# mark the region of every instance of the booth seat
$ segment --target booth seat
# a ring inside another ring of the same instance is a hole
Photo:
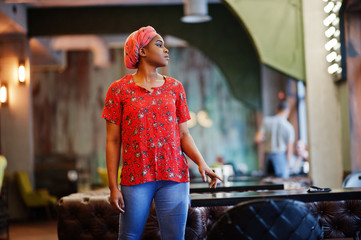
[[[118,235],[118,230],[119,216],[112,208],[108,201],[109,193],[109,189],[101,189],[83,193],[77,193],[61,198],[57,204],[58,216],[58,236],[59,240],[116,240]],[[319,217],[319,223],[323,230],[323,235],[325,239],[331,238],[352,238],[360,235],[361,225],[361,201],[357,200],[317,202],[306,203],[310,206],[312,212]],[[214,223],[228,209],[233,206],[225,206],[223,207],[189,207],[186,228],[186,240],[193,240],[206,239]],[[155,240],[160,239],[160,233],[154,206],[152,206],[146,225],[143,237],[144,240],[150,239]]]

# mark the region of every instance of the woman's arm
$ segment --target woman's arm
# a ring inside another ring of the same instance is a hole
[[[120,158],[121,136],[120,130],[121,132],[120,126],[110,122],[106,121],[107,136],[106,139],[106,160],[110,192],[110,196],[109,200],[111,204],[114,209],[124,213],[124,203],[122,195],[119,189],[118,182],[118,171]]]
[[[183,151],[192,161],[198,165],[199,171],[202,176],[203,181],[206,182],[206,176],[208,176],[213,179],[212,180],[211,184],[210,182],[210,187],[216,187],[216,183],[217,179],[221,180],[222,182],[222,179],[213,172],[206,163],[201,154],[196,146],[194,141],[192,137],[189,132],[186,122],[179,124],[179,128],[181,141],[181,146]]]
[[[254,142],[257,144],[259,144],[263,142],[264,140],[264,132],[260,129],[259,129],[256,134],[254,138]]]

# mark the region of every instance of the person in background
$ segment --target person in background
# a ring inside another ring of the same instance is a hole
[[[290,174],[297,175],[307,175],[309,171],[309,167],[308,158],[309,154],[307,148],[307,146],[305,142],[301,140],[299,140],[296,142],[295,153],[292,158],[290,170]]]
[[[266,174],[270,174],[273,167],[274,174],[279,177],[285,178],[289,178],[289,164],[293,153],[294,135],[294,129],[290,122],[287,119],[290,112],[290,108],[289,104],[285,101],[281,101],[278,106],[276,115],[267,117],[265,117],[262,124],[260,128],[257,132],[255,136],[254,140],[257,144],[264,143],[265,161]]]
[[[187,105],[185,92],[181,83],[173,78],[161,75],[157,72],[157,68],[167,66],[169,59],[169,51],[164,45],[164,39],[150,26],[141,28],[130,35],[125,42],[124,55],[126,68],[137,69],[135,74],[126,76],[112,83],[107,92],[102,116],[106,121],[107,136],[106,143],[106,158],[110,192],[109,200],[113,208],[121,213],[120,226],[120,240],[131,239],[137,240],[141,238],[153,199],[154,201],[162,240],[184,240],[189,201],[189,184],[188,165],[184,153],[197,165],[204,182],[207,176],[211,178],[210,187],[215,187],[217,179],[221,179],[208,166],[196,146],[193,139],[188,130],[186,122],[190,119]],[[120,156],[122,157],[121,187],[118,186],[117,179]]]

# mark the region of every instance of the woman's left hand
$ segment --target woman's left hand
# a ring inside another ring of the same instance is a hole
[[[209,165],[204,164],[200,164],[199,167],[199,171],[201,175],[204,182],[208,181],[207,180],[207,176],[211,178],[212,179],[210,184],[210,188],[216,188],[217,183],[217,179],[221,181],[223,181],[220,177],[213,172],[208,166]]]

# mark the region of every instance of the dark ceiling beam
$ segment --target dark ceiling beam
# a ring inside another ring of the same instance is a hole
[[[28,32],[30,37],[37,36],[48,36],[68,34],[119,34],[130,33],[142,26],[151,25],[162,35],[169,34],[185,40],[190,44],[196,47],[212,60],[222,71],[229,83],[230,89],[235,97],[252,107],[256,109],[261,109],[260,67],[260,61],[252,40],[240,21],[224,4],[209,4],[209,15],[212,16],[212,21],[198,24],[189,24],[183,23],[179,20],[183,15],[183,5],[156,6],[117,6],[95,7],[51,8],[28,8]]]

